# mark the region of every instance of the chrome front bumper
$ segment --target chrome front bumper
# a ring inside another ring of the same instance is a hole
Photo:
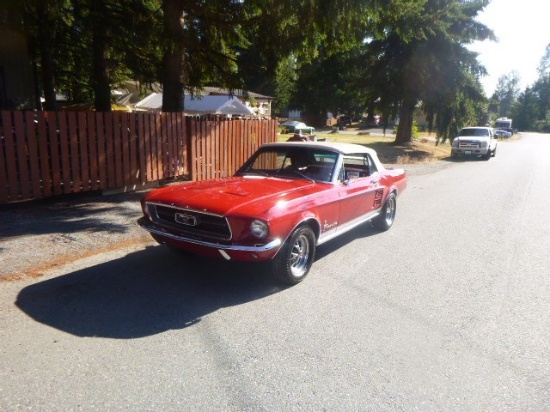
[[[220,243],[210,242],[200,240],[170,233],[152,224],[149,220],[142,216],[137,222],[141,227],[151,233],[178,241],[189,243],[218,250],[258,253],[265,252],[278,247],[281,245],[282,241],[278,238],[264,245],[247,246],[235,245],[229,245]]]
[[[485,155],[489,152],[489,148],[452,148],[451,151],[452,154],[461,155]]]

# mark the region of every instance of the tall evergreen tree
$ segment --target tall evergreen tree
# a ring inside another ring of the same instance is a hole
[[[520,74],[514,71],[510,73],[500,76],[498,80],[496,89],[491,98],[493,105],[495,105],[496,112],[499,117],[506,117],[511,116],[512,109],[518,98],[520,93]]]
[[[522,131],[535,130],[536,125],[538,118],[539,109],[538,104],[539,101],[537,95],[528,87],[519,95],[515,109],[513,114],[514,126]]]
[[[431,117],[438,115],[447,120],[444,125],[440,119],[439,131],[448,130],[450,121],[460,113],[447,114],[449,104],[458,99],[475,101],[482,99],[478,78],[485,73],[476,58],[475,54],[467,50],[466,45],[476,40],[495,39],[492,31],[474,19],[490,0],[392,0],[382,6],[379,19],[375,24],[374,38],[365,44],[371,59],[369,65],[372,73],[369,77],[370,83],[376,85],[381,99],[381,106],[387,115],[398,114],[399,122],[395,143],[406,143],[412,140],[413,115],[420,102],[425,103]]]

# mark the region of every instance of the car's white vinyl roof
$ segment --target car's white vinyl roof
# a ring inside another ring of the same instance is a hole
[[[385,168],[379,159],[375,150],[358,144],[334,142],[275,142],[273,143],[267,143],[261,146],[264,147],[269,147],[284,146],[288,147],[293,146],[302,147],[305,145],[312,148],[318,148],[332,150],[336,151],[344,155],[358,154],[365,153],[370,155],[376,165],[378,170],[383,170]]]
[[[316,147],[324,149],[330,149],[335,150],[343,154],[367,153],[377,157],[376,152],[372,149],[361,145],[349,143],[331,142],[276,142],[272,143],[267,143],[262,146],[302,146],[306,145],[309,147]]]

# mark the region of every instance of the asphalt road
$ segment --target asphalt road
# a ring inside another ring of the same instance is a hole
[[[412,174],[408,188],[398,200],[398,218],[390,231],[378,234],[365,226],[320,247],[308,279],[293,288],[280,288],[264,275],[264,267],[172,255],[165,247],[139,244],[80,260],[45,272],[42,277],[0,283],[0,411],[26,410],[305,411],[550,411],[550,212],[550,135],[526,135],[519,141],[500,143],[496,157],[489,160],[453,161],[434,172]]]

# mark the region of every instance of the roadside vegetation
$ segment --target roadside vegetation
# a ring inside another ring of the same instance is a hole
[[[436,141],[435,134],[419,133],[417,137],[410,142],[402,144],[395,143],[395,134],[387,130],[386,135],[374,134],[352,127],[343,132],[327,130],[323,130],[314,134],[319,139],[325,139],[329,142],[336,142],[351,143],[365,145],[375,150],[383,163],[390,164],[403,164],[426,163],[442,160],[450,157],[450,146],[449,142],[436,145]],[[292,136],[292,134],[279,133],[279,141],[283,142]]]
[[[544,54],[540,61],[537,69],[538,77],[534,83],[522,91],[519,86],[521,81],[518,73],[513,71],[500,77],[495,91],[489,100],[489,111],[495,114],[495,117],[511,117],[514,122],[514,128],[521,131],[533,131],[546,133],[550,133],[550,44],[548,44]]]

